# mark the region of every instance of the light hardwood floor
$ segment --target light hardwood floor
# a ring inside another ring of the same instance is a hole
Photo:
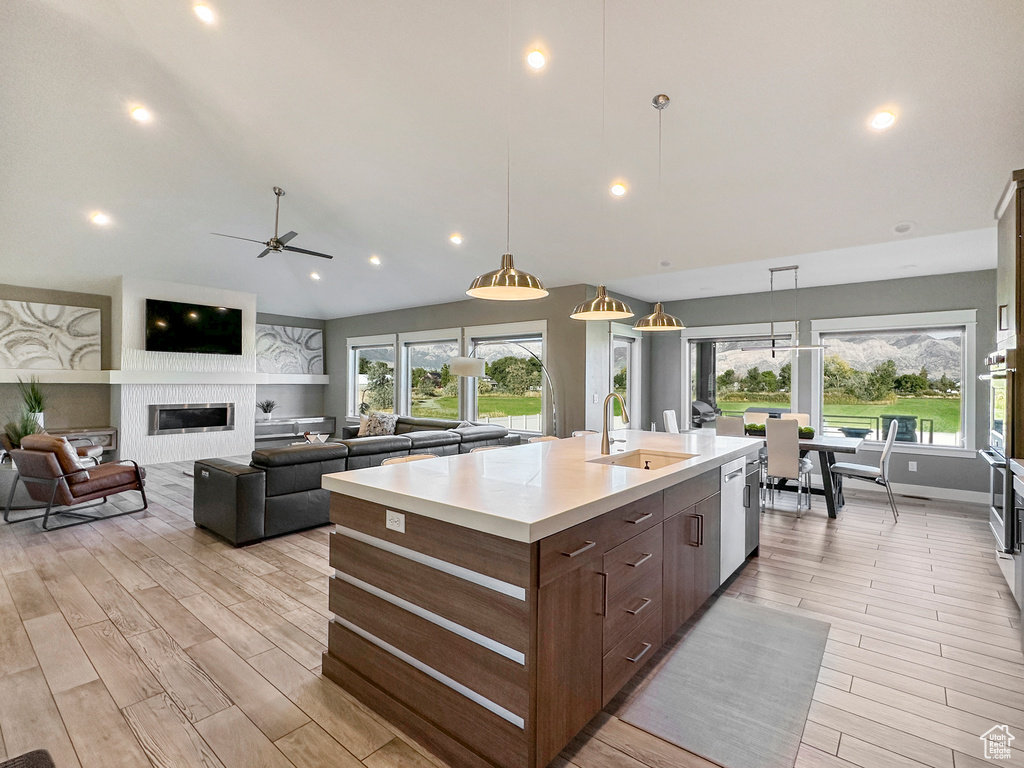
[[[0,528],[0,757],[46,747],[61,766],[249,767],[431,768],[441,765],[318,673],[327,630],[327,529],[294,534],[236,550],[191,523],[191,481],[177,464],[149,467],[150,512],[46,534],[30,521]],[[983,765],[979,735],[998,722],[1024,732],[1024,663],[1018,641],[1018,611],[999,571],[981,507],[902,499],[901,522],[895,527],[880,497],[852,495],[838,521],[828,521],[821,506],[801,519],[786,511],[768,511],[763,518],[761,558],[750,562],[719,598],[752,601],[831,622],[832,629],[797,763],[802,768],[968,767]],[[618,697],[555,761],[562,768],[706,768],[712,764],[617,720],[614,711],[643,681]]]

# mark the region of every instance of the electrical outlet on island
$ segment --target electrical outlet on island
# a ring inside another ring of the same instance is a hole
[[[909,461],[908,464],[908,471],[912,472],[916,472],[918,468],[917,467],[917,462],[915,461]]]
[[[386,528],[401,533],[405,534],[405,517],[404,513],[386,510]]]

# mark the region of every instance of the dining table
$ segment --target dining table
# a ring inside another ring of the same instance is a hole
[[[816,435],[816,437],[798,440],[801,458],[813,450],[818,453],[822,479],[822,489],[811,488],[812,495],[824,495],[829,518],[835,519],[844,502],[842,491],[842,476],[833,476],[831,468],[836,462],[835,454],[855,454],[864,443],[864,438],[827,435]],[[781,480],[776,487],[780,490],[784,488],[787,481]]]

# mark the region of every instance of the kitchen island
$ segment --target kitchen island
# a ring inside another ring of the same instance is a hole
[[[599,434],[323,476],[323,487],[332,492],[330,609],[333,613],[323,673],[456,767],[543,768],[655,654],[657,650],[758,547],[757,456],[761,441],[696,432],[676,435],[621,430],[609,456],[601,456]]]

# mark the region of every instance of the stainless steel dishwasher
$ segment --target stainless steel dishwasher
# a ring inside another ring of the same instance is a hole
[[[745,561],[746,510],[744,506],[744,498],[746,458],[742,457],[724,464],[721,469],[721,583],[725,582]]]

